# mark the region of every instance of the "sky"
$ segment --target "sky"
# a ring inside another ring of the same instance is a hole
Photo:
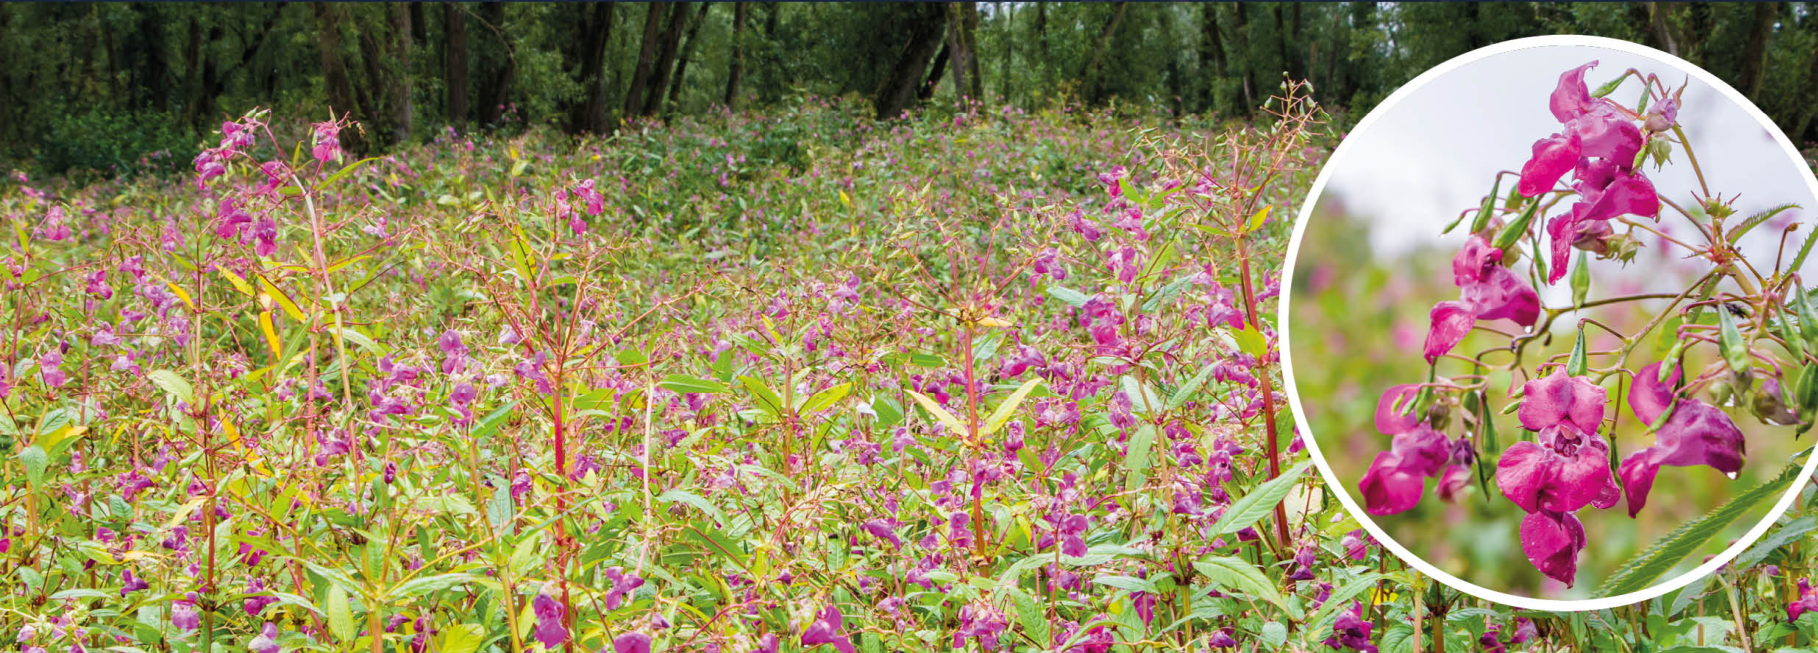
[[[1518,170],[1529,157],[1532,142],[1564,129],[1548,111],[1548,98],[1561,72],[1595,59],[1602,62],[1584,77],[1592,90],[1631,67],[1658,75],[1671,89],[1688,80],[1679,115],[1712,191],[1726,197],[1741,194],[1735,206],[1742,217],[1789,201],[1805,206],[1780,215],[1805,218],[1818,208],[1798,162],[1785,152],[1763,125],[1723,94],[1668,63],[1620,51],[1588,46],[1541,46],[1501,53],[1466,64],[1429,81],[1396,103],[1373,111],[1374,122],[1347,135],[1347,149],[1334,159],[1330,178],[1319,200],[1339,199],[1350,214],[1373,223],[1369,236],[1379,258],[1401,257],[1424,245],[1454,253],[1466,238],[1462,228],[1442,237],[1439,232],[1463,209],[1476,207],[1499,170]],[[1682,151],[1662,170],[1647,164],[1643,170],[1663,194],[1685,207],[1698,182]],[[1771,266],[1779,231],[1763,226],[1751,232],[1742,245],[1753,261],[1765,256]],[[1633,108],[1641,93],[1641,83],[1631,78],[1609,97]],[[1667,208],[1661,217],[1670,233],[1689,236],[1693,233],[1682,217]],[[1596,262],[1592,272],[1627,276],[1647,273],[1610,262]],[[1543,301],[1551,306],[1570,292],[1561,284],[1543,290]],[[1818,260],[1804,266],[1818,271]],[[1563,213],[1569,201],[1554,210]]]

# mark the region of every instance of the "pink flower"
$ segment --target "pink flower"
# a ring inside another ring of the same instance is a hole
[[[817,620],[812,623],[802,635],[800,641],[804,646],[811,647],[825,644],[830,645],[842,653],[855,653],[855,648],[848,637],[839,632],[843,624],[843,616],[836,606],[829,605],[820,614]]]
[[[1421,422],[1409,431],[1394,435],[1390,449],[1377,455],[1360,481],[1359,488],[1364,498],[1366,512],[1373,515],[1398,514],[1416,506],[1424,493],[1426,478],[1439,475],[1450,458],[1450,445],[1447,437]]]
[[[1809,612],[1818,612],[1818,589],[1812,588],[1808,579],[1802,578],[1798,581],[1799,596],[1787,605],[1788,622],[1797,621],[1802,614]]]
[[[630,632],[614,638],[612,645],[614,653],[650,653],[652,645],[652,639],[649,635],[639,632]]]
[[[1473,235],[1455,257],[1453,263],[1454,282],[1462,289],[1460,300],[1439,302],[1430,312],[1430,327],[1423,348],[1426,361],[1432,363],[1458,345],[1479,320],[1509,319],[1525,327],[1537,323],[1540,307],[1537,292],[1515,273],[1500,264],[1503,253],[1482,237]]]
[[[1623,459],[1619,467],[1630,516],[1634,517],[1645,504],[1659,467],[1706,465],[1732,476],[1741,470],[1745,454],[1745,441],[1742,432],[1722,410],[1698,400],[1683,398],[1674,404],[1675,386],[1681,372],[1676,367],[1667,381],[1661,382],[1658,375],[1661,363],[1656,362],[1637,372],[1629,396],[1629,402],[1637,417],[1651,426],[1665,416],[1666,421],[1655,429],[1656,444],[1632,453]]]
[[[568,633],[563,622],[564,606],[546,594],[538,594],[532,605],[534,614],[537,620],[534,633],[536,639],[543,644],[545,648],[553,650],[568,639]]]
[[[326,162],[340,158],[341,148],[337,135],[341,128],[335,121],[313,123],[313,134],[315,141],[311,151],[314,158],[319,161]]]

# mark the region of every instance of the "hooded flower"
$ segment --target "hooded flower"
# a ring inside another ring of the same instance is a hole
[[[1529,513],[1542,511],[1573,512],[1589,504],[1601,509],[1612,506],[1620,496],[1609,466],[1609,446],[1597,433],[1607,399],[1605,390],[1583,377],[1569,377],[1558,367],[1550,376],[1529,382],[1524,386],[1525,398],[1517,414],[1524,428],[1538,432],[1538,442],[1524,440],[1509,447],[1498,460],[1497,484],[1505,496]]]
[[[533,600],[532,607],[537,621],[534,633],[536,639],[547,649],[553,650],[568,640],[568,633],[563,622],[564,609],[563,605],[546,594],[540,594]]]
[[[1333,624],[1333,633],[1324,643],[1330,648],[1339,650],[1350,649],[1367,653],[1377,653],[1378,648],[1369,642],[1373,624],[1362,617],[1362,603],[1359,601],[1354,603],[1349,610],[1341,612]]]
[[[1811,587],[1808,579],[1802,578],[1798,581],[1799,596],[1787,605],[1788,621],[1797,621],[1802,614],[1809,612],[1818,612],[1818,590]]]
[[[1538,295],[1519,275],[1501,265],[1503,253],[1482,237],[1473,235],[1453,260],[1454,281],[1462,290],[1460,300],[1440,302],[1430,312],[1431,325],[1423,347],[1426,360],[1431,363],[1456,346],[1479,320],[1508,319],[1528,328],[1537,322],[1540,309]]]
[[[1439,475],[1450,457],[1450,443],[1446,436],[1434,430],[1428,424],[1420,423],[1411,430],[1394,435],[1390,450],[1377,454],[1359,484],[1367,513],[1374,515],[1396,514],[1414,508],[1424,494],[1426,478]]]
[[[1651,426],[1665,418],[1665,423],[1655,428],[1656,444],[1632,453],[1623,459],[1619,467],[1630,516],[1634,517],[1645,504],[1659,466],[1707,466],[1732,476],[1741,470],[1745,454],[1745,443],[1743,433],[1722,410],[1698,400],[1685,398],[1674,404],[1675,388],[1681,372],[1677,367],[1663,383],[1659,377],[1660,362],[1656,362],[1637,372],[1629,396],[1629,402],[1638,418]]]
[[[840,633],[843,621],[843,616],[836,606],[829,605],[819,615],[818,619],[812,623],[802,635],[800,641],[804,646],[812,647],[828,643],[841,653],[855,653],[855,649],[849,637]]]

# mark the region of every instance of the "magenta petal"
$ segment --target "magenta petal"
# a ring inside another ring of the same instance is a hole
[[[1379,401],[1374,420],[1376,428],[1381,432],[1388,435],[1394,435],[1410,431],[1422,418],[1411,411],[1411,405],[1420,392],[1420,384],[1404,384],[1392,387],[1385,391]]]
[[[1542,510],[1573,512],[1587,505],[1594,505],[1600,509],[1610,507],[1620,498],[1609,463],[1609,448],[1605,441],[1593,433],[1582,433],[1568,423],[1562,423],[1541,434],[1539,439],[1543,448],[1551,444],[1558,463],[1554,468],[1553,477],[1543,486],[1538,503]]]
[[[1481,281],[1502,261],[1503,251],[1492,246],[1482,236],[1472,235],[1453,260],[1455,286],[1466,287],[1475,282]]]
[[[1621,477],[1623,488],[1627,502],[1627,512],[1632,519],[1644,506],[1659,467],[1652,459],[1657,450],[1651,447],[1631,454],[1623,459],[1619,466],[1618,473]]]
[[[1424,492],[1424,477],[1410,472],[1402,467],[1402,458],[1392,451],[1384,451],[1376,456],[1360,482],[1359,489],[1363,496],[1366,512],[1373,515],[1388,515],[1404,512],[1417,505]]]
[[[1534,197],[1552,189],[1556,182],[1579,163],[1582,147],[1578,135],[1555,134],[1533,143],[1531,157],[1523,166],[1517,192],[1526,197]]]
[[[1430,313],[1431,325],[1423,347],[1425,359],[1431,364],[1461,342],[1475,324],[1476,316],[1462,301],[1444,301],[1436,304]]]
[[[1727,414],[1717,408],[1698,400],[1686,399],[1680,401],[1664,424],[1657,429],[1657,444],[1629,455],[1620,466],[1628,502],[1629,513],[1632,518],[1644,506],[1658,467],[1663,465],[1684,467],[1706,465],[1726,474],[1735,474],[1742,468],[1746,452],[1744,436]]]
[[[1676,366],[1668,379],[1664,383],[1659,380],[1660,362],[1655,362],[1637,371],[1628,396],[1629,405],[1634,413],[1642,422],[1650,425],[1671,406],[1677,383],[1681,375],[1681,370]]]
[[[1653,218],[1657,217],[1660,211],[1661,203],[1653,185],[1645,176],[1639,173],[1620,174],[1604,189],[1602,193],[1584,214],[1584,219],[1606,220],[1627,214]]]
[[[1508,319],[1524,326],[1532,326],[1537,322],[1540,308],[1537,292],[1518,275],[1509,269],[1498,266],[1485,273],[1483,281],[1465,286],[1462,296],[1463,302],[1476,313],[1476,320]]]
[[[1583,156],[1603,158],[1625,167],[1631,165],[1642,145],[1643,140],[1639,125],[1607,105],[1597,105],[1585,114],[1568,122],[1567,130],[1580,141]]]
[[[1576,558],[1586,543],[1583,527],[1576,517],[1568,513],[1541,512],[1530,514],[1524,519],[1520,528],[1520,538],[1524,552],[1532,564],[1548,577],[1566,584],[1568,588],[1573,585],[1576,573]]]
[[[1437,493],[1441,500],[1454,503],[1460,496],[1464,489],[1470,486],[1471,480],[1471,468],[1465,465],[1450,465],[1445,470],[1436,486]]]
[[[1601,423],[1607,398],[1605,389],[1585,378],[1568,376],[1562,367],[1555,367],[1553,372],[1546,377],[1527,382],[1524,386],[1524,398],[1517,415],[1525,429],[1540,431],[1563,422],[1570,423],[1585,433],[1595,435]]]
[[[1425,477],[1437,476],[1451,457],[1452,443],[1446,436],[1423,423],[1412,430],[1393,436],[1391,450],[1399,456],[1401,468],[1411,473]]]
[[[1568,122],[1585,114],[1590,108],[1595,100],[1591,97],[1584,79],[1585,71],[1598,65],[1598,61],[1593,61],[1565,72],[1560,75],[1555,89],[1549,97],[1549,109],[1558,121],[1562,123]]]
[[[1530,441],[1520,441],[1506,449],[1499,458],[1496,479],[1497,486],[1507,498],[1525,511],[1532,513],[1539,509],[1539,496],[1544,486],[1554,474],[1557,458],[1553,453]]]
[[[1576,240],[1578,216],[1582,208],[1588,208],[1588,204],[1576,203],[1569,212],[1555,216],[1549,220],[1546,231],[1549,237],[1551,264],[1548,269],[1547,282],[1550,286],[1565,276],[1571,262],[1570,253],[1571,245]]]

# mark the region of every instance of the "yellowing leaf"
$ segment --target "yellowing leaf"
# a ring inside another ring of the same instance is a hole
[[[255,293],[243,278],[225,267],[216,267],[219,271],[239,292],[250,297],[255,296]]]
[[[273,363],[279,363],[277,359],[281,357],[281,346],[280,338],[276,333],[273,321],[273,316],[270,310],[260,312],[258,319],[258,325],[273,355]]]
[[[1272,208],[1271,206],[1265,206],[1251,216],[1245,230],[1246,232],[1258,230],[1266,220],[1269,215]]]
[[[295,302],[273,282],[263,275],[256,275],[262,288],[291,318],[299,322],[306,321],[306,316]]]
[[[838,193],[839,198],[842,204],[849,208],[852,208],[852,202],[849,196],[843,190],[839,190]]]
[[[908,389],[907,393],[927,412],[954,434],[963,436],[968,435],[969,430],[966,425],[932,399],[922,394]]]

